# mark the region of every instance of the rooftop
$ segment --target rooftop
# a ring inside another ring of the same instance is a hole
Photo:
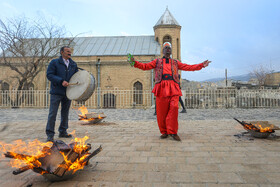
[[[74,51],[73,56],[119,56],[126,55],[129,53],[136,55],[160,55],[160,47],[159,43],[154,40],[154,36],[106,36],[104,37],[79,37],[75,38],[74,42],[74,46],[75,50]]]
[[[167,7],[164,13],[160,18],[156,24],[155,26],[164,25],[175,25],[180,26],[179,24],[173,16],[168,9],[168,7]]]

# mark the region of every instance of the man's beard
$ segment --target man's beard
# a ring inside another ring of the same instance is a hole
[[[163,49],[163,54],[166,55],[171,55],[172,54],[172,50],[170,50],[170,53],[167,53],[166,49]]]

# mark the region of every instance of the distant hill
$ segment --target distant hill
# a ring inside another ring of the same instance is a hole
[[[250,74],[243,74],[245,75],[234,76],[228,77],[229,80],[242,81],[249,81],[251,77]],[[225,77],[221,78],[216,78],[208,79],[200,82],[217,82],[225,79]]]

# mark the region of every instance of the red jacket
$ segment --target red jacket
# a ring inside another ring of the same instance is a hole
[[[164,65],[166,60],[165,58],[159,58],[161,59],[156,59],[148,63],[141,63],[137,61],[135,61],[135,63],[134,67],[144,70],[148,70],[155,69],[155,82],[156,84],[161,82],[162,78],[162,75],[166,73],[172,75],[175,82],[177,82],[179,85],[179,79],[178,70],[189,71],[201,70],[203,67],[203,63],[192,65],[185,64],[173,59],[169,59],[169,62],[171,62],[171,66],[166,66]]]

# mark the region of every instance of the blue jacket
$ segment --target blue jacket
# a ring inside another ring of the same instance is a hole
[[[57,59],[53,59],[49,64],[47,71],[47,77],[50,82],[51,80],[51,87],[50,94],[66,96],[66,87],[62,86],[62,83],[65,79],[65,81],[69,82],[70,79],[78,70],[77,64],[70,58],[69,60],[69,64],[68,69],[64,62],[62,58],[62,56],[61,56]]]

